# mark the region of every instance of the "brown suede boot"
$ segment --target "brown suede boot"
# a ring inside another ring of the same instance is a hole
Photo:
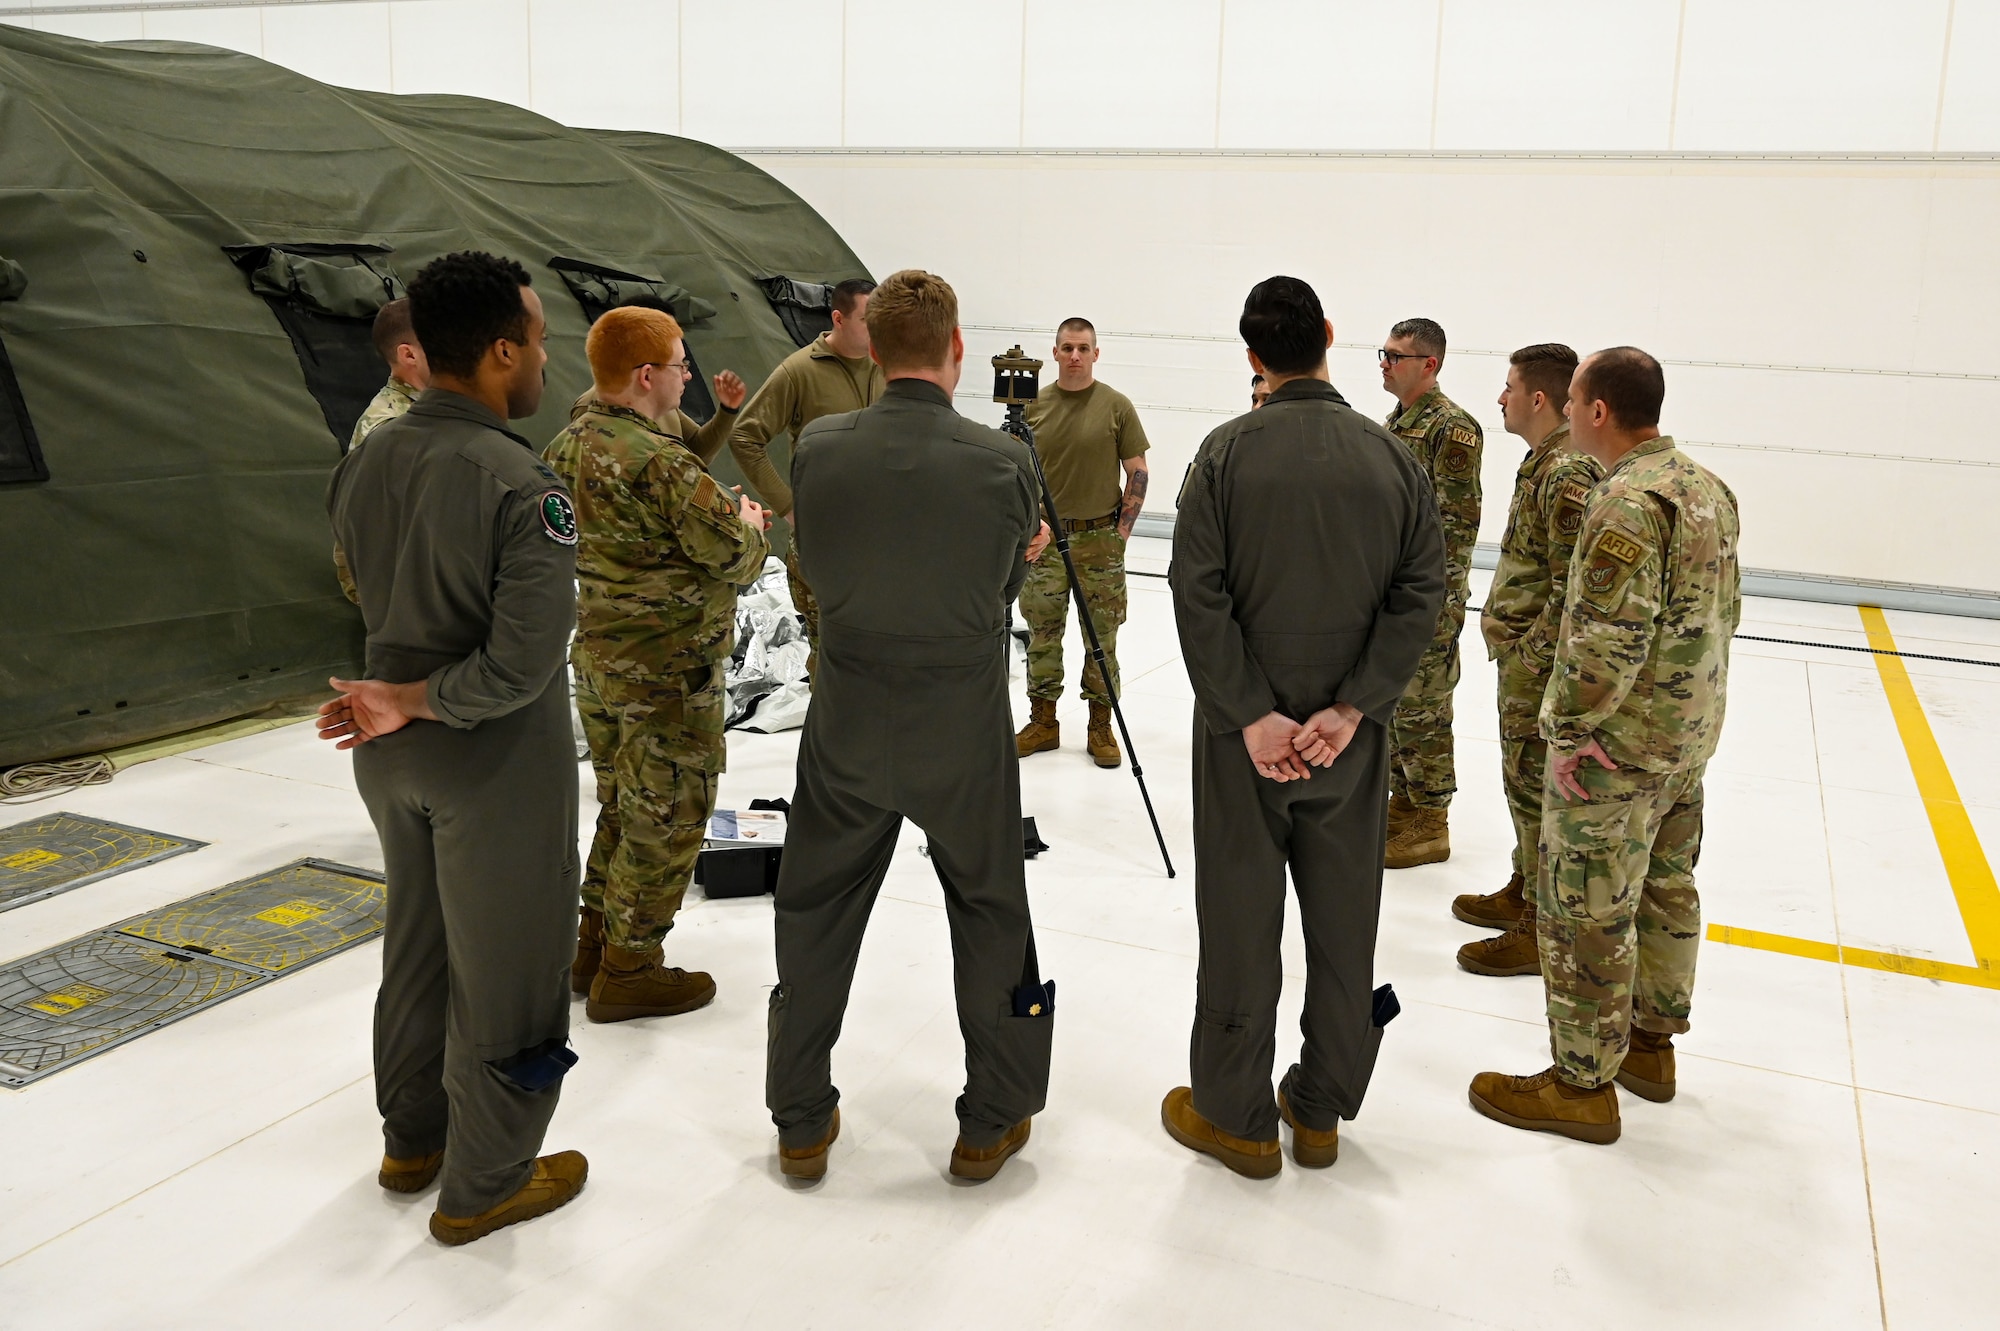
[[[786,1177],[813,1182],[825,1176],[831,1146],[838,1137],[840,1130],[840,1112],[836,1106],[827,1133],[820,1141],[808,1147],[790,1148],[779,1145],[779,1163],[781,1174]]]
[[[1389,800],[1388,817],[1388,837],[1393,840],[1417,809],[1401,791],[1392,792]]]
[[[1461,968],[1473,974],[1495,976],[1538,975],[1540,971],[1539,949],[1534,916],[1530,915],[1506,933],[1466,943],[1457,951],[1457,960]]]
[[[1449,858],[1450,850],[1446,810],[1442,808],[1418,807],[1395,835],[1388,841],[1385,853],[1385,869],[1401,869],[1442,862]]]
[[[603,916],[601,910],[585,906],[580,909],[577,948],[571,971],[571,987],[574,995],[588,996],[593,981],[600,968],[604,943]]]
[[[1616,1088],[1611,1084],[1596,1088],[1578,1088],[1561,1080],[1553,1066],[1532,1076],[1520,1077],[1486,1071],[1474,1077],[1469,1091],[1472,1107],[1487,1117],[1521,1129],[1550,1132],[1593,1144],[1612,1144],[1619,1139],[1621,1128]]]
[[[1277,1105],[1282,1121],[1293,1130],[1293,1159],[1300,1167],[1321,1168],[1330,1166],[1336,1162],[1338,1153],[1338,1127],[1328,1130],[1317,1130],[1302,1126],[1296,1119],[1284,1093],[1281,1089],[1277,1094]]]
[[[1177,1087],[1164,1098],[1161,1110],[1163,1125],[1173,1139],[1190,1150],[1211,1155],[1231,1170],[1245,1177],[1260,1179],[1275,1177],[1281,1171],[1282,1159],[1279,1140],[1251,1141],[1223,1132],[1193,1108],[1191,1087]]]
[[[1676,1058],[1671,1034],[1654,1033],[1635,1027],[1631,1030],[1630,1047],[1616,1078],[1617,1084],[1629,1092],[1656,1103],[1671,1101],[1676,1093]]]
[[[378,1184],[386,1190],[402,1193],[418,1193],[428,1187],[440,1170],[444,1152],[440,1150],[422,1156],[403,1158],[384,1156],[378,1172]]]
[[[1092,702],[1089,706],[1089,726],[1087,738],[1088,751],[1096,765],[1102,768],[1115,768],[1121,765],[1122,755],[1113,729],[1111,709],[1105,705]]]
[[[1502,889],[1490,894],[1461,894],[1452,903],[1452,916],[1463,922],[1483,927],[1511,930],[1529,911],[1523,876],[1516,872]]]
[[[1029,1139],[1032,1117],[1021,1121],[1006,1131],[998,1142],[986,1148],[969,1148],[961,1136],[955,1144],[950,1157],[949,1172],[953,1177],[976,1182],[987,1181],[994,1177],[1010,1157],[1019,1152]]]
[[[1017,734],[1017,755],[1022,758],[1038,752],[1054,750],[1060,747],[1060,731],[1056,716],[1056,704],[1054,699],[1031,698],[1031,716],[1029,721]]]
[[[469,1243],[506,1226],[539,1217],[565,1205],[581,1191],[588,1176],[588,1162],[580,1152],[564,1151],[535,1159],[530,1176],[513,1195],[476,1216],[451,1218],[440,1211],[434,1212],[429,1223],[430,1233],[440,1242],[451,1247]]]
[[[658,943],[642,953],[606,943],[599,972],[591,985],[585,1009],[588,1019],[601,1024],[643,1017],[678,1015],[704,1006],[714,998],[717,989],[710,974],[665,967],[661,964],[662,948]]]

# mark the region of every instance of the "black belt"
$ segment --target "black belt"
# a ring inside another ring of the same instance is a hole
[[[1062,524],[1065,534],[1074,534],[1117,526],[1120,514],[1116,511],[1102,518],[1073,520],[1065,519]]]

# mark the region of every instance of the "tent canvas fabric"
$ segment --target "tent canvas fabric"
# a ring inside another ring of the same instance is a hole
[[[760,283],[774,276],[820,285],[867,272],[826,221],[770,175],[712,146],[668,136],[568,128],[517,107],[458,96],[381,94],[337,88],[243,54],[172,42],[95,43],[0,25],[0,276],[12,298],[0,302],[0,408],[19,463],[0,480],[0,766],[86,752],[206,724],[324,691],[327,675],[358,670],[362,627],[331,573],[324,490],[340,452],[338,391],[350,393],[369,310],[437,254],[475,247],[515,257],[528,269],[548,311],[550,361],[541,413],[515,427],[536,444],[553,437],[589,376],[582,349],[587,313],[550,260],[567,258],[690,300],[689,347],[708,370],[733,369],[754,387],[796,344]],[[721,480],[739,482],[726,454],[714,465]]]

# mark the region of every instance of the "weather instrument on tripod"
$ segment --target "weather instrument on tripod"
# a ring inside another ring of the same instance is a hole
[[[993,357],[995,401],[1006,407],[1006,419],[1002,428],[1024,442],[1034,465],[1043,508],[1067,575],[1069,592],[1077,611],[1091,660],[1095,663],[1121,737],[1169,878],[1176,876],[1145,782],[1139,757],[1133,745],[1107,660],[1077,575],[1066,530],[1054,502],[1032,430],[1025,419],[1025,408],[1038,398],[1038,374],[1044,362],[1026,356],[1018,344],[1005,353]]]

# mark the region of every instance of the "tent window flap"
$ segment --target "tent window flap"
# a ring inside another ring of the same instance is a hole
[[[556,256],[547,265],[560,276],[591,323],[611,308],[634,304],[667,311],[682,325],[685,334],[691,326],[716,316],[716,306],[661,278],[651,278],[582,260]],[[680,408],[698,423],[706,424],[716,414],[716,405],[706,378],[698,364],[690,336],[682,339],[690,376]]]
[[[373,318],[383,305],[406,294],[387,257],[391,250],[380,245],[270,244],[224,247],[248,280],[252,291],[265,300],[293,345],[308,387],[341,451],[345,452],[356,421],[385,380],[388,372],[372,341]]]
[[[826,284],[803,282],[782,275],[758,279],[758,284],[796,346],[805,347],[822,334],[832,331],[832,287]]]

